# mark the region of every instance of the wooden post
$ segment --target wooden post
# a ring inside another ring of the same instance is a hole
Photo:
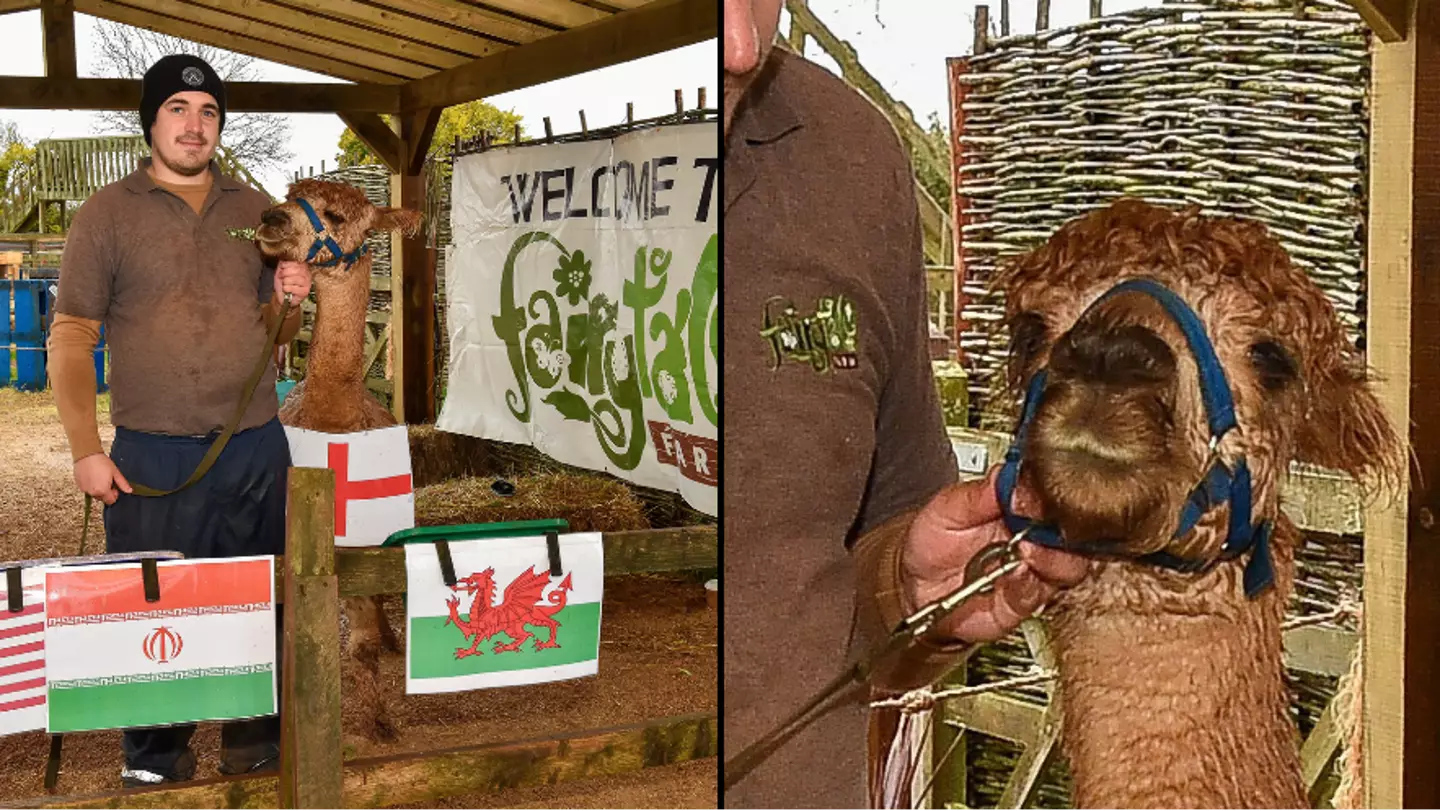
[[[392,344],[397,365],[393,390],[395,399],[392,408],[398,419],[409,424],[422,424],[433,421],[435,416],[434,355],[436,277],[422,228],[414,237],[407,237],[398,232],[392,233],[392,319],[399,317],[399,324],[392,323]],[[423,167],[442,109],[432,107],[401,115],[400,143],[404,173],[392,175],[391,206],[426,212]]]
[[[1103,0],[1090,0],[1090,7],[1089,11],[1091,20],[1097,18],[1103,15],[1103,8],[1102,4]]]
[[[74,5],[72,0],[43,0],[40,4],[44,43],[45,77],[51,80],[73,80],[77,77],[74,23]]]
[[[698,96],[697,109],[704,110],[706,103],[706,88],[702,86],[698,90]]]
[[[342,773],[338,593],[334,549],[334,471],[321,468],[290,468],[288,484],[284,624],[282,663],[280,802],[282,808],[339,808],[342,800]]]
[[[980,4],[975,7],[974,33],[972,51],[973,55],[979,55],[985,52],[988,39],[989,26],[988,5]]]
[[[517,144],[521,142],[522,138],[521,124],[517,123],[514,126],[514,133],[512,142]]]
[[[585,111],[583,109],[579,111],[579,115],[582,131],[583,134],[588,135],[588,124],[587,124]]]
[[[1010,33],[1010,15],[1009,0],[1000,0],[1000,33],[1001,37],[1008,37]]]
[[[953,334],[956,360],[962,364],[966,361],[961,338],[966,327],[962,312],[968,301],[963,289],[966,278],[964,258],[964,244],[963,227],[966,221],[966,201],[961,194],[961,168],[964,162],[965,153],[961,140],[965,127],[965,115],[963,107],[968,87],[960,78],[968,72],[968,60],[961,58],[948,58],[947,62],[949,98],[951,118],[950,122],[951,158],[950,177],[952,186],[951,205],[951,219],[954,236],[952,241],[954,273],[952,283]]]
[[[543,120],[546,141],[549,142],[553,140],[553,132],[551,120],[547,115]]]
[[[1440,306],[1440,278],[1434,265],[1440,248],[1440,5],[1412,0],[1409,6],[1409,39],[1397,43],[1373,42],[1368,253],[1369,274],[1367,359],[1380,381],[1377,388],[1391,420],[1408,442],[1411,455],[1401,499],[1373,503],[1366,511],[1364,541],[1364,733],[1365,807],[1440,807],[1440,735],[1440,696],[1431,687],[1440,673],[1440,601],[1435,600],[1434,587],[1440,580],[1440,527],[1434,517],[1440,506],[1440,372],[1440,325],[1434,317]]]
[[[1049,25],[1050,5],[1050,0],[1037,0],[1035,30],[1038,32],[1048,30]]]

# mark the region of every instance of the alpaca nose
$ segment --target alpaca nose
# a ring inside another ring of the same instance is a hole
[[[262,223],[272,227],[279,228],[288,224],[289,218],[281,211],[274,209],[269,209],[262,216]]]
[[[1131,385],[1161,384],[1173,379],[1176,372],[1176,357],[1169,345],[1154,330],[1138,325],[1104,325],[1090,321],[1076,326],[1061,338],[1052,352],[1049,367],[1053,374],[1076,381],[1118,386]]]

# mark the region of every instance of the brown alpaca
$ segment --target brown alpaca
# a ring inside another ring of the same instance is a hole
[[[318,303],[305,377],[287,397],[278,414],[283,424],[321,432],[349,433],[396,425],[397,421],[364,387],[363,352],[372,260],[368,253],[330,267],[320,266],[334,258],[331,249],[325,246],[310,260]],[[400,230],[411,236],[418,231],[422,215],[410,210],[374,207],[361,190],[345,184],[308,179],[292,184],[285,202],[266,211],[255,237],[268,258],[305,261],[317,239],[316,229],[299,201],[304,199],[322,220],[326,236],[332,237],[343,255],[352,256],[371,231]],[[350,629],[347,652],[362,666],[357,670],[353,694],[366,710],[367,735],[373,739],[392,739],[397,736],[379,686],[379,657],[382,649],[399,651],[398,642],[384,615],[382,597],[343,599],[343,607]]]
[[[1059,669],[1064,751],[1072,768],[1077,806],[1136,808],[1307,807],[1282,664],[1281,622],[1292,587],[1300,532],[1279,509],[1280,486],[1293,459],[1338,469],[1373,482],[1397,481],[1403,462],[1400,443],[1366,382],[1366,370],[1323,294],[1260,224],[1172,212],[1133,200],[1123,200],[1064,225],[1045,245],[1018,259],[1002,279],[1012,333],[1011,385],[1047,367],[1047,383],[1026,440],[1021,476],[1068,544],[1114,541],[1116,556],[1095,561],[1090,578],[1058,599],[1048,612]],[[1129,292],[1108,299],[1079,321],[1085,309],[1121,279],[1153,278],[1184,299],[1203,323],[1233,392],[1238,426],[1219,443],[1219,456],[1231,468],[1243,456],[1253,477],[1253,518],[1273,522],[1274,586],[1248,599],[1241,584],[1247,556],[1198,574],[1177,572],[1124,559],[1163,550],[1186,559],[1217,558],[1227,532],[1228,505],[1209,510],[1190,533],[1174,539],[1184,501],[1207,469],[1209,432],[1194,356],[1178,327],[1152,296]]]

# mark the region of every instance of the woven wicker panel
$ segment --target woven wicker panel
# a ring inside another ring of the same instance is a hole
[[[1013,398],[1000,390],[1009,341],[1000,323],[1004,303],[990,287],[1000,263],[1043,242],[1065,221],[1126,194],[1169,205],[1197,204],[1208,214],[1238,214],[1264,222],[1331,297],[1354,338],[1363,334],[1365,175],[1369,33],[1359,14],[1339,0],[1204,0],[1116,14],[1067,28],[997,40],[985,54],[971,58],[965,84],[958,193],[964,197],[963,253],[966,329],[960,338],[970,375],[972,415],[978,427],[1006,427],[1013,413]]]

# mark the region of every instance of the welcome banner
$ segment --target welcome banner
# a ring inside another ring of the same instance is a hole
[[[456,159],[452,195],[452,245],[447,247],[446,282],[451,354],[447,395],[437,425],[441,430],[532,446],[563,463],[614,474],[636,484],[679,492],[695,509],[716,516],[720,455],[717,438],[719,387],[717,123],[700,123],[645,129],[605,140],[496,149]]]

